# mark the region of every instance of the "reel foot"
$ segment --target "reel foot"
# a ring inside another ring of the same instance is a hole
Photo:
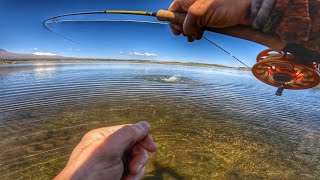
[[[275,95],[280,96],[282,96],[282,94],[285,88],[282,84],[281,86],[277,87],[278,88],[275,94]]]

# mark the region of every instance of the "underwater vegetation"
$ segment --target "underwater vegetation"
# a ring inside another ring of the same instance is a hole
[[[158,146],[158,152],[151,154],[144,179],[315,179],[320,176],[320,141],[320,114],[314,111],[320,107],[316,100],[320,97],[319,92],[309,91],[289,91],[280,99],[273,95],[274,88],[265,87],[243,72],[232,72],[219,69],[162,65],[114,63],[83,64],[38,66],[1,75],[0,114],[0,179],[51,179],[65,166],[72,150],[86,132],[101,127],[147,120],[152,126],[152,135]]]

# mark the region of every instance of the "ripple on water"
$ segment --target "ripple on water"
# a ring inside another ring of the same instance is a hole
[[[152,154],[147,168],[145,179],[233,179],[314,179],[320,175],[320,121],[319,104],[320,92],[315,90],[299,91],[286,91],[283,97],[274,96],[274,89],[260,83],[246,72],[211,68],[121,63],[80,63],[76,64],[56,64],[20,67],[12,67],[5,73],[0,73],[0,179],[52,179],[64,166],[72,150],[86,132],[94,128],[126,123],[132,123],[142,120],[148,120],[152,126],[152,134],[158,145],[158,153]]]
[[[196,85],[200,85],[200,82],[197,81],[191,78],[183,77],[180,75],[146,75],[142,76],[138,76],[135,78],[149,81],[165,83],[179,84]]]

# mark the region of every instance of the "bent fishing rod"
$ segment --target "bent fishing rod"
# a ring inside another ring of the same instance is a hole
[[[305,47],[294,45],[288,44],[277,36],[271,35],[266,34],[259,31],[254,30],[250,27],[246,26],[238,25],[237,26],[222,28],[209,27],[205,27],[204,29],[221,34],[243,39],[250,41],[269,47],[269,48],[279,52],[281,51],[288,52],[292,54],[297,55],[310,62],[316,59],[320,59],[320,53],[303,48]],[[69,38],[64,36],[57,33],[48,28],[46,24],[50,22],[60,22],[56,19],[64,17],[80,15],[101,14],[125,14],[130,15],[149,16],[156,17],[160,21],[164,21],[172,23],[180,24],[182,25],[186,17],[186,13],[171,12],[166,10],[160,10],[156,12],[139,11],[121,10],[106,10],[102,11],[96,11],[80,12],[60,15],[46,19],[43,23],[44,27],[51,32],[63,38],[78,44],[81,44]],[[206,38],[205,39],[219,48],[226,52],[230,55],[230,53],[225,50],[221,47]]]
[[[306,89],[314,87],[320,83],[320,79],[319,72],[315,69],[320,69],[318,64],[314,61],[320,61],[320,53],[309,50],[300,45],[288,44],[277,36],[273,35],[269,35],[252,29],[251,27],[238,25],[238,26],[224,28],[206,27],[203,29],[225,35],[247,40],[269,47],[269,49],[260,53],[257,58],[257,63],[251,68],[239,59],[217,44],[205,37],[203,38],[226,53],[233,58],[251,70],[256,78],[267,84],[278,88],[276,95],[281,96],[283,89]],[[156,17],[158,21],[163,21],[182,25],[186,17],[185,13],[172,12],[164,10],[160,10],[156,12],[137,11],[117,10],[107,10],[103,11],[94,11],[73,13],[56,16],[45,20],[42,25],[51,32],[74,43],[81,44],[54,31],[47,27],[47,24],[62,22],[77,22],[80,20],[58,20],[58,18],[80,15],[99,14],[121,14],[147,16]],[[109,20],[106,22],[114,21],[137,22],[148,22],[146,21],[124,20]]]
[[[64,17],[80,15],[101,14],[123,14],[130,15],[149,16],[156,17],[158,21],[162,21],[179,24],[183,24],[184,21],[187,14],[183,13],[172,12],[164,10],[160,10],[156,12],[137,11],[119,10],[106,10],[104,11],[95,11],[81,12],[66,14],[61,15],[52,17],[47,19],[43,22],[43,26],[48,30],[53,33],[61,37],[77,44],[81,44],[77,42],[54,31],[47,27],[47,25],[50,21],[54,23],[60,21],[57,19]],[[235,26],[230,28],[218,28],[206,27],[205,29],[210,31],[239,38],[255,42],[272,48],[272,49],[280,51],[284,49],[285,44],[272,36],[257,32],[248,27],[239,26]],[[249,66],[244,63],[239,59],[234,56],[223,48],[217,44],[210,40],[205,37],[202,37],[210,43],[214,45],[238,61],[242,64],[249,68]]]

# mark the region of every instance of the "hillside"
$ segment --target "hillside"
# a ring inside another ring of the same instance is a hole
[[[59,56],[54,56],[42,55],[26,54],[9,52],[5,50],[0,48],[0,60],[27,60],[44,59],[60,59],[65,58],[67,57]]]

